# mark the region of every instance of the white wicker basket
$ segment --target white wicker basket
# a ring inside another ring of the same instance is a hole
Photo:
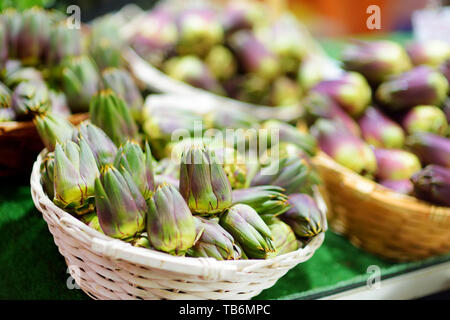
[[[71,275],[82,290],[94,299],[250,299],[271,286],[291,268],[309,259],[324,241],[324,233],[319,234],[310,241],[306,247],[268,260],[252,260],[218,261],[212,258],[199,258],[177,257],[150,249],[134,247],[127,243],[104,235],[89,227],[71,215],[54,205],[44,192],[40,182],[40,166],[45,149],[34,164],[31,179],[31,192],[35,206],[42,214],[56,243],[68,266]],[[326,205],[318,192],[317,194],[318,204],[324,214],[326,213]]]

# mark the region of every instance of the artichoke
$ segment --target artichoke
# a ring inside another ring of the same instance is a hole
[[[446,136],[448,128],[447,118],[444,112],[439,108],[434,106],[426,105],[419,105],[410,110],[403,119],[402,123],[406,131],[410,134],[417,132],[428,132],[436,134],[443,136]]]
[[[114,165],[122,174],[125,170],[128,172],[146,200],[150,197],[154,190],[155,186],[155,180],[152,167],[153,167],[152,163],[153,159],[151,153],[148,143],[145,144],[145,154],[142,150],[139,144],[134,141],[126,141],[119,149],[114,161]]]
[[[57,143],[63,143],[69,140],[71,140],[75,129],[73,125],[68,121],[64,118],[51,113],[47,113],[42,115],[37,115],[33,120],[37,131],[44,145],[48,151],[53,151]]]
[[[409,179],[413,174],[421,169],[421,165],[419,159],[412,153],[403,150],[395,149],[389,149],[376,148],[374,151],[377,163],[376,177],[381,180],[396,180]]]
[[[231,51],[227,48],[221,45],[216,45],[211,49],[205,58],[205,62],[208,68],[211,72],[214,77],[219,80],[229,79],[235,75],[237,71],[237,63]]]
[[[419,198],[439,205],[450,206],[450,169],[436,165],[429,165],[415,174],[411,179],[414,186],[414,195]]]
[[[222,227],[218,223],[215,219],[206,219],[195,217],[196,229],[197,235],[200,235],[199,239],[192,248],[188,249],[187,255],[193,257],[211,257],[220,260],[238,260],[241,256],[241,249],[235,244],[232,236]]]
[[[294,232],[289,225],[277,218],[270,218],[265,220],[274,238],[273,243],[275,247],[277,256],[280,255],[297,250],[299,246]]]
[[[192,145],[182,155],[180,170],[180,193],[186,201],[193,212],[202,215],[208,215],[220,213],[229,207],[232,202],[232,191],[230,183],[227,178],[226,173],[221,165],[217,160],[214,153],[204,146]]]
[[[401,180],[383,180],[378,183],[382,185],[384,185],[383,186],[396,192],[399,193],[407,195],[412,194],[414,188],[412,183],[410,179],[403,179]]]
[[[40,167],[41,179],[41,183],[45,192],[51,200],[52,199],[54,198],[54,153],[48,153],[44,159],[43,160]]]
[[[106,165],[101,168],[101,175],[95,179],[95,205],[101,228],[105,234],[114,238],[125,239],[131,238],[145,229],[145,219],[147,208],[146,203],[138,188],[134,183],[130,175],[126,171],[121,173],[111,165]]]
[[[289,196],[289,203],[291,207],[287,212],[279,216],[280,219],[290,226],[298,237],[305,238],[310,238],[326,230],[325,222],[322,214],[316,203],[312,197],[306,194],[293,194]]]
[[[446,167],[450,167],[450,139],[437,135],[431,133],[423,132],[418,132],[408,137],[406,141],[406,145],[409,149],[412,152],[418,156],[421,162],[425,165],[430,164],[434,164]]]
[[[91,212],[81,216],[80,220],[87,225],[97,231],[103,234],[104,234],[103,230],[101,228],[98,216],[96,212]]]
[[[284,194],[285,190],[281,187],[270,185],[265,186],[259,186],[236,190],[233,190],[232,197],[233,201],[233,205],[239,203],[249,205],[261,216],[271,216],[269,217],[277,216],[287,211],[289,208],[288,197]]]
[[[236,204],[231,207],[222,214],[219,222],[222,227],[229,232],[238,243],[248,258],[263,259],[269,258],[276,255],[276,249],[273,240],[272,232],[255,210],[250,206],[243,204]]]
[[[417,42],[412,43],[407,46],[407,52],[411,60],[414,65],[421,65],[425,64],[433,67],[437,67],[447,59],[450,59],[450,45],[444,41],[436,40],[427,40],[429,41]]]
[[[77,56],[81,54],[82,48],[82,37],[80,29],[74,28],[69,28],[65,20],[57,23],[51,27],[48,50],[46,51],[45,55],[46,62],[51,66],[56,66],[67,58],[73,56]]]
[[[99,174],[99,171],[93,154],[87,143],[84,139],[80,139],[79,145],[71,141],[67,141],[62,144],[57,144],[55,148],[54,158],[54,203],[68,212],[80,215],[93,211],[94,207],[94,183]]]
[[[10,108],[12,104],[12,101],[11,92],[7,86],[0,82],[0,109],[3,109]]]
[[[137,126],[125,102],[120,98],[110,89],[105,89],[96,94],[91,101],[90,106],[90,116],[91,122],[101,128],[111,139],[118,147],[129,139],[139,141],[138,130]]]
[[[162,251],[175,255],[184,255],[188,249],[194,245],[197,236],[194,218],[191,213],[185,201],[178,191],[171,184],[163,184],[158,187],[153,195],[148,202],[147,223],[147,231],[151,245],[156,249]]]

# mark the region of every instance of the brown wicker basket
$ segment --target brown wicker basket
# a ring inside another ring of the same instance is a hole
[[[31,172],[32,166],[38,154],[44,147],[36,130],[34,124],[30,121],[19,122],[15,121],[9,122],[0,122],[0,176],[11,176],[24,174],[28,174]],[[88,113],[70,115],[69,120],[75,125],[88,118]]]
[[[319,153],[314,160],[328,192],[324,198],[328,205],[329,210],[328,215],[330,226],[334,231],[348,237],[354,245],[382,257],[395,261],[409,261],[421,259],[450,252],[450,208],[435,206],[410,196],[399,194],[363,177],[340,165],[324,153]]]

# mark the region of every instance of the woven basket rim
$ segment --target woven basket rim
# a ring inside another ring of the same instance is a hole
[[[30,120],[31,121],[8,121],[0,122],[0,136],[5,133],[11,132],[13,131],[26,129],[30,129],[35,127],[34,123]],[[78,122],[82,120],[83,120],[83,118],[87,117],[88,113],[74,113],[76,114],[71,114],[66,118],[71,122]]]
[[[130,244],[120,240],[109,237],[93,229],[63,210],[56,206],[48,197],[43,190],[40,180],[40,167],[46,148],[39,155],[34,164],[30,180],[33,200],[39,211],[43,210],[56,216],[53,212],[57,212],[62,218],[58,219],[61,225],[74,229],[79,230],[88,235],[83,237],[70,231],[71,235],[77,238],[77,240],[89,244],[90,248],[97,253],[146,267],[164,268],[166,270],[188,273],[193,275],[204,276],[205,270],[209,271],[217,277],[224,279],[232,279],[235,272],[249,272],[275,265],[280,261],[295,259],[306,255],[316,250],[320,247],[324,240],[325,232],[322,232],[311,239],[305,247],[270,259],[256,259],[219,261],[213,258],[202,258],[173,256],[169,254],[151,249],[135,247]],[[319,193],[317,196],[321,203],[323,216],[326,216],[326,207],[322,197]],[[40,204],[43,204],[51,210],[42,209]],[[326,231],[327,225],[324,226]]]
[[[343,181],[347,187],[353,190],[359,190],[360,186],[364,186],[371,192],[371,196],[377,197],[377,201],[386,203],[392,206],[401,207],[408,205],[408,207],[414,207],[415,210],[425,212],[423,213],[432,212],[439,212],[439,214],[450,216],[450,207],[441,206],[432,204],[409,195],[401,194],[390,189],[374,181],[364,177],[343,166],[322,151],[319,151],[317,155],[312,159],[315,163],[326,167],[341,174],[342,175],[347,177],[354,183],[347,183]]]

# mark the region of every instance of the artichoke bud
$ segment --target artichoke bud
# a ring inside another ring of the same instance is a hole
[[[404,179],[400,180],[383,180],[379,182],[379,184],[398,193],[407,195],[412,194],[414,188],[412,183],[410,179]]]
[[[40,167],[41,179],[41,183],[43,187],[44,190],[50,199],[54,199],[54,154],[49,152],[43,160]]]
[[[177,20],[178,32],[178,37],[177,50],[181,55],[192,54],[200,56],[204,56],[214,45],[223,42],[224,32],[222,27],[215,11],[207,8],[193,8],[191,9],[185,10],[179,15]]]
[[[95,63],[101,71],[110,67],[120,68],[124,65],[124,61],[122,55],[122,47],[110,39],[102,38],[97,41],[91,41],[90,53]]]
[[[342,57],[345,69],[351,71],[359,72],[372,84],[376,85],[386,80],[391,76],[399,74],[410,69],[411,63],[406,52],[401,45],[391,41],[382,40],[380,41],[357,41],[345,48]]]
[[[96,212],[91,212],[81,216],[80,220],[87,225],[97,231],[103,234],[104,234],[103,230],[101,228],[98,216]]]
[[[402,148],[405,140],[405,134],[400,126],[381,112],[380,110],[374,107],[369,107],[358,121],[361,129],[364,140],[368,143],[376,147],[393,148]]]
[[[23,68],[19,66],[15,67],[11,67],[8,71],[8,65],[6,68],[5,83],[7,86],[14,89],[18,85],[23,82],[29,82],[34,83],[45,84],[43,77],[41,72],[36,69],[31,67],[27,67]]]
[[[417,132],[407,138],[406,145],[411,152],[418,156],[421,162],[425,165],[434,164],[446,167],[450,167],[450,139],[437,135],[431,133],[423,132]]]
[[[99,176],[99,171],[93,154],[87,143],[84,139],[80,139],[79,145],[69,140],[62,144],[57,144],[55,148],[54,173],[54,203],[68,212],[80,215],[90,212],[94,209],[94,180]]]
[[[36,82],[22,82],[15,88],[12,97],[12,107],[18,119],[27,119],[35,115],[40,115],[44,113],[49,110],[51,106],[50,101],[49,92],[47,87],[44,83]]]
[[[421,65],[425,64],[433,67],[437,67],[447,59],[450,59],[450,45],[444,41],[436,40],[431,40],[427,41],[421,42],[416,42],[411,44],[407,46],[407,51],[409,56],[411,60],[414,65]]]
[[[317,55],[310,54],[305,57],[299,67],[297,75],[297,81],[303,90],[308,91],[312,88],[318,83],[326,79],[327,77],[327,65],[323,59]]]
[[[235,244],[232,236],[222,227],[218,223],[217,219],[206,219],[195,217],[196,229],[197,235],[200,235],[198,240],[192,248],[188,249],[187,254],[188,256],[197,257],[211,257],[220,260],[238,260],[241,256],[241,249]]]
[[[307,133],[302,132],[295,127],[289,124],[276,120],[267,120],[261,125],[261,129],[266,130],[269,139],[273,136],[270,131],[274,130],[274,131],[278,130],[278,138],[279,142],[284,142],[291,143],[298,146],[303,150],[309,155],[315,155],[317,148],[317,143],[313,136]],[[269,145],[275,145],[275,142],[269,141]]]
[[[64,61],[62,71],[62,83],[63,89],[67,97],[70,107],[73,112],[87,112],[89,109],[89,104],[92,97],[98,92],[100,81],[100,77],[98,73],[97,68],[89,56],[81,55],[83,56],[71,57]]]
[[[77,134],[77,138],[83,138],[86,140],[94,154],[98,165],[100,167],[104,165],[113,163],[117,153],[117,148],[110,138],[106,134],[103,130],[91,123],[87,120],[84,120],[79,126]]]
[[[429,165],[415,174],[411,179],[414,186],[414,195],[419,198],[439,205],[450,206],[450,169],[436,165]]]
[[[122,173],[111,165],[106,165],[101,168],[101,173],[99,177],[95,179],[95,204],[101,228],[105,234],[114,238],[125,239],[130,238],[141,232],[145,229],[145,219],[147,208],[145,200],[129,174],[125,171]]]
[[[276,255],[276,249],[273,242],[272,232],[255,210],[250,206],[243,204],[236,204],[231,207],[220,216],[220,225],[233,236],[233,237],[239,244],[248,258],[263,259],[269,258]]]
[[[271,218],[265,220],[274,238],[273,243],[276,249],[276,256],[280,255],[297,250],[299,246],[294,232],[290,226],[277,218]]]
[[[381,180],[397,180],[408,179],[415,173],[421,169],[421,165],[419,159],[412,153],[403,150],[395,149],[387,149],[376,148],[374,151],[377,163],[376,177]]]
[[[220,84],[215,78],[204,62],[196,56],[192,55],[186,55],[188,56],[174,57],[166,61],[163,67],[166,74],[170,77],[174,79],[188,83],[192,86],[210,91],[214,93],[222,95],[224,94],[224,90]]]
[[[421,105],[415,107],[409,111],[403,119],[403,125],[406,131],[410,134],[417,132],[428,132],[443,136],[447,136],[448,127],[447,118],[444,112],[439,108],[434,106],[428,105]]]
[[[140,122],[142,117],[142,113],[143,99],[141,94],[139,90],[131,76],[125,69],[109,68],[102,71],[102,78],[104,87],[112,89],[115,93],[125,101],[130,109],[134,119],[138,122]]]
[[[266,216],[270,217],[277,216],[287,211],[289,208],[288,198],[285,194],[285,190],[280,187],[272,185],[268,185],[264,186],[259,186],[236,190],[233,190],[232,197],[233,201],[233,205],[239,203],[249,205],[261,216]]]
[[[331,80],[324,80],[315,85],[311,90],[320,94],[323,94],[331,98],[343,108],[349,114],[354,117],[361,115],[368,106],[371,100],[372,95],[370,86],[361,74],[354,72],[348,72],[341,76],[340,78]]]
[[[80,29],[74,28],[69,28],[66,20],[64,20],[59,22],[52,26],[50,33],[48,50],[46,53],[46,59],[48,64],[52,66],[56,66],[63,61],[66,57],[76,56],[80,55],[82,50],[82,38],[81,34]]]
[[[202,215],[208,215],[220,213],[229,207],[232,202],[232,191],[230,183],[222,166],[215,157],[215,154],[206,147],[194,145],[186,149],[182,156],[180,168],[180,193],[186,201],[193,212]]]
[[[92,98],[90,105],[90,116],[91,122],[101,128],[111,139],[118,147],[129,139],[139,141],[138,130],[137,126],[124,100],[120,98],[110,89],[106,89],[101,91]]]
[[[194,218],[191,213],[185,201],[176,188],[169,184],[163,184],[158,187],[153,195],[148,201],[147,222],[147,231],[151,245],[156,249],[174,255],[183,255],[194,245],[197,235]]]
[[[130,175],[134,182],[141,192],[145,199],[149,198],[154,190],[155,184],[155,180],[152,167],[152,155],[148,143],[145,144],[145,154],[137,142],[129,140],[119,148],[113,164],[120,172],[127,171]]]
[[[334,100],[327,96],[317,93],[311,92],[302,102],[305,109],[306,115],[305,113],[306,119],[309,125],[312,125],[317,119],[322,118],[340,122],[350,131],[356,136],[360,136],[361,132],[359,127],[356,121],[345,112]]]
[[[51,113],[45,113],[47,114],[38,115],[34,117],[33,122],[40,137],[44,145],[50,152],[54,150],[57,143],[63,143],[67,141],[72,139],[73,134],[75,130],[74,126],[68,121],[64,118]]]
[[[0,109],[4,109],[9,108],[12,106],[12,101],[11,92],[7,86],[0,82]]]
[[[310,192],[310,189],[313,185],[318,183],[318,177],[311,165],[305,158],[300,158],[296,156],[290,156],[275,160],[266,166],[261,166],[260,169],[252,179],[250,183],[251,186],[268,186],[266,185],[278,186],[284,189],[287,195],[301,191]]]
[[[222,165],[225,172],[227,178],[231,185],[232,189],[239,189],[244,187],[246,183],[247,173],[248,170],[245,162],[243,156],[239,153],[233,148],[227,147],[222,148],[215,148],[214,151],[216,157]]]
[[[289,196],[289,203],[291,207],[288,211],[278,217],[282,220],[282,221],[289,225],[297,236],[303,238],[309,238],[315,236],[320,233],[325,231],[325,223],[323,215],[312,197],[306,194],[294,194]]]
[[[417,105],[434,105],[438,106],[442,104],[446,97],[449,86],[448,82],[442,74],[428,66],[423,65],[414,68],[387,81],[382,83],[378,88],[376,92],[376,98],[387,108],[392,111],[399,111],[408,109]]]
[[[143,233],[137,235],[132,239],[131,244],[136,247],[138,247],[150,249],[152,248],[149,240],[147,232],[143,232]]]
[[[319,119],[311,128],[311,132],[316,138],[319,144],[321,150],[343,166],[346,167],[363,176],[372,177],[376,170],[376,161],[375,156],[371,148],[363,141],[358,137],[355,136],[342,125],[338,122],[323,119]]]
[[[228,79],[235,75],[237,71],[237,63],[233,55],[228,48],[221,45],[215,45],[209,52],[205,58],[205,62],[207,66],[216,79],[222,80],[224,79]]]
[[[263,43],[251,32],[247,31],[239,31],[230,36],[229,42],[232,49],[235,53],[240,63],[246,72],[255,74],[266,80],[271,80],[277,77],[280,72],[280,65],[278,57]]]
[[[302,93],[301,89],[297,83],[297,82],[287,77],[278,77],[273,83],[271,93],[271,105],[276,106],[292,106],[297,104],[300,100]]]
[[[225,32],[229,34],[236,31],[246,29],[252,29],[258,26],[263,25],[266,21],[267,13],[267,9],[263,3],[251,1],[252,2],[232,1],[227,3],[222,16],[222,25],[224,26]]]

